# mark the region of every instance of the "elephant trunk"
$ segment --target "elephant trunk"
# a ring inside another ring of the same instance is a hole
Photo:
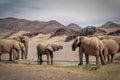
[[[77,42],[75,40],[72,45],[72,50],[75,51],[77,47]]]
[[[27,59],[28,53],[28,42],[26,45],[24,42],[25,50],[25,59]]]

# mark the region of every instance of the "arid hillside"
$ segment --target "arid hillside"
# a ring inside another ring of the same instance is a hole
[[[64,41],[69,41],[77,37],[78,36],[87,36],[104,35],[119,35],[120,33],[120,24],[119,24],[109,21],[102,25],[97,27],[98,26],[90,26],[84,27],[84,28],[76,24],[72,23],[68,24],[70,25],[65,26],[57,21],[53,20],[47,22],[41,21],[34,21],[22,19],[12,18],[14,17],[10,17],[6,18],[1,18],[0,21],[0,38],[6,38],[16,33],[18,34],[20,33],[18,32],[22,32],[19,34],[23,35],[30,36],[28,37],[33,37],[39,35],[41,33],[45,33],[43,34],[49,33],[53,34],[49,37],[51,38],[57,36],[62,36],[62,35],[66,36],[66,40]]]

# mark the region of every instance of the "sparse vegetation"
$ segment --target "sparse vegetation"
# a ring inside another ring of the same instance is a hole
[[[83,65],[82,68],[83,70],[87,70],[91,71],[99,69],[101,67],[98,65]]]
[[[115,60],[120,61],[120,57],[119,55],[116,59],[115,57]]]
[[[63,68],[74,70],[86,70],[91,71],[99,69],[101,67],[98,65],[83,65],[81,66],[66,66]]]

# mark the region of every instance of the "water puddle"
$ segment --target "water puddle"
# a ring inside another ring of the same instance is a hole
[[[77,66],[79,62],[77,61],[54,61],[53,65],[60,66]],[[30,61],[32,62],[29,64],[35,65],[39,63],[36,61]],[[47,64],[46,60],[45,63],[44,61],[42,65],[47,65]],[[95,64],[95,62],[93,61],[89,64]],[[83,62],[84,66],[86,62]]]
[[[77,61],[55,61],[54,60],[53,65],[58,66],[77,66],[79,62]],[[17,64],[15,63],[20,64],[25,64],[38,65],[38,62],[37,61],[29,60],[17,60],[12,62],[10,61],[1,61],[4,63],[14,63]],[[44,61],[42,65],[47,65],[47,61]],[[93,62],[90,62],[90,64],[95,64],[95,61],[91,61]],[[84,60],[83,64],[85,65],[86,62]]]

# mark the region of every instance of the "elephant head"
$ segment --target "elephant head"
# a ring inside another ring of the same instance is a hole
[[[23,59],[24,58],[25,60],[26,50],[26,49],[23,43],[19,42],[19,45],[21,49],[21,58]]]
[[[25,59],[27,59],[28,49],[29,38],[26,36],[17,36],[12,39],[14,39],[18,41],[23,43],[25,47],[26,51],[25,49],[26,52],[25,57]]]
[[[81,36],[82,37],[78,37],[73,41],[72,46],[72,50],[75,51],[77,47],[80,47],[81,43],[85,37]]]
[[[77,38],[73,41],[72,45],[72,49],[74,52],[77,47],[79,42],[79,38]]]
[[[17,44],[14,44],[12,49],[13,53],[13,57],[14,55],[18,55],[17,56],[13,58],[19,59],[23,59],[24,58],[25,59],[26,52],[25,49],[26,51],[24,44],[20,42],[16,41],[13,41]],[[21,58],[20,56],[21,53]]]
[[[97,36],[98,39],[103,40],[106,38],[103,36]]]
[[[52,45],[53,51],[58,51],[63,49],[63,46],[59,45],[52,44],[51,47]]]
[[[47,46],[47,50],[52,51],[53,52],[58,51],[63,49],[63,46],[58,45],[54,44],[48,44]]]

